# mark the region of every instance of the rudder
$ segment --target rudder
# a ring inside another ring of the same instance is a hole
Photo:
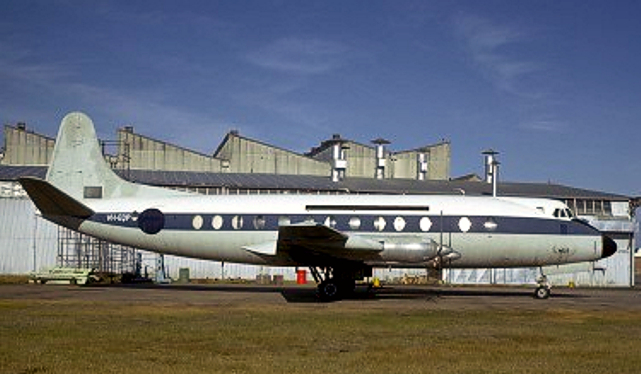
[[[46,180],[75,199],[105,199],[125,197],[157,197],[186,195],[188,194],[163,188],[140,185],[123,180],[111,170],[105,161],[96,134],[92,120],[86,114],[79,112],[68,113],[63,119],[57,137],[50,166],[47,175]]]

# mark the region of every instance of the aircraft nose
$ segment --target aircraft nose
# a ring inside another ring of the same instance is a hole
[[[605,235],[602,235],[602,258],[606,258],[612,256],[617,250],[617,245],[615,241],[609,237]]]

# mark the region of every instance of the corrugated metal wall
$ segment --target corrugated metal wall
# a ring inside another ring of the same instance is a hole
[[[392,178],[417,179],[417,173],[418,163],[417,156],[419,152],[405,152],[401,153],[393,154],[393,162],[388,162],[389,167]],[[421,152],[426,154],[428,160],[429,158],[429,152]]]
[[[361,177],[374,178],[376,171],[376,149],[372,147],[364,146],[360,144],[352,142],[347,142],[346,146],[350,147],[346,151],[347,166],[346,177]],[[386,179],[389,175],[389,171],[386,167],[385,174]]]
[[[201,260],[169,255],[165,255],[165,264],[166,276],[177,280],[180,268],[190,268],[190,278],[207,279],[255,279],[258,274],[279,275],[283,275],[284,279],[289,280],[296,280],[295,268],[279,267],[264,267],[252,265],[229,263],[224,263],[224,270],[222,263],[217,261]],[[143,266],[146,266],[150,275],[155,271],[155,262],[158,255],[150,252],[143,252]]]
[[[444,142],[430,147],[427,179],[438,180],[448,180],[450,177],[451,151],[451,146],[449,142]]]
[[[394,153],[387,153],[385,174],[385,178],[412,179],[417,179],[417,157],[420,152],[426,154],[428,162],[428,171],[425,179],[442,180],[446,180],[450,178],[450,164],[451,160],[450,147],[450,143],[446,142],[427,147],[424,147],[419,150]],[[347,168],[346,173],[346,177],[357,177],[374,178],[376,166],[376,148],[357,143],[350,141],[346,141],[343,145],[349,148],[346,151]],[[332,147],[329,147],[314,155],[314,159],[331,162],[332,158]]]
[[[295,175],[311,175],[330,176],[330,165],[325,162],[312,159],[308,157],[253,141],[233,134],[229,134],[217,154],[218,158],[229,160],[229,172],[240,173],[261,173]]]
[[[125,168],[128,159],[129,168],[133,169],[156,170],[179,171],[212,172],[221,172],[221,161],[218,159],[163,142],[154,140],[131,132],[122,128],[118,132],[118,144],[119,162],[123,164],[117,166],[121,168]]]
[[[58,233],[57,226],[35,215],[33,203],[27,199],[0,198],[0,274],[24,274],[32,271],[55,266],[56,262]]]
[[[52,154],[55,141],[52,139],[26,130],[5,125],[4,129],[5,149],[5,153],[4,157],[0,162],[5,165],[48,165]]]

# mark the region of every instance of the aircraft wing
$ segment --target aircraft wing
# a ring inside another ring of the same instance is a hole
[[[350,235],[318,223],[304,223],[300,224],[289,225],[280,227],[277,242],[277,251],[286,253],[291,257],[295,259],[317,258],[319,257],[347,260],[365,260],[373,255],[383,251],[383,244],[377,241],[355,235]]]
[[[341,232],[321,224],[315,223],[308,224],[303,222],[303,224],[299,224],[280,226],[278,240],[280,245],[290,245],[318,243],[329,243],[336,244],[346,242],[349,236]]]
[[[290,225],[280,226],[277,240],[268,242],[245,246],[244,249],[261,255],[275,255],[279,253],[285,253],[295,259],[315,258],[320,257],[349,260],[364,260],[372,255],[383,251],[383,243],[356,235],[350,235],[318,223],[302,223]]]

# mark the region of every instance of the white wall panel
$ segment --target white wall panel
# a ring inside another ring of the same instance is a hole
[[[32,271],[55,266],[56,262],[58,233],[57,226],[35,216],[33,204],[27,199],[0,199],[0,274],[24,274]]]

